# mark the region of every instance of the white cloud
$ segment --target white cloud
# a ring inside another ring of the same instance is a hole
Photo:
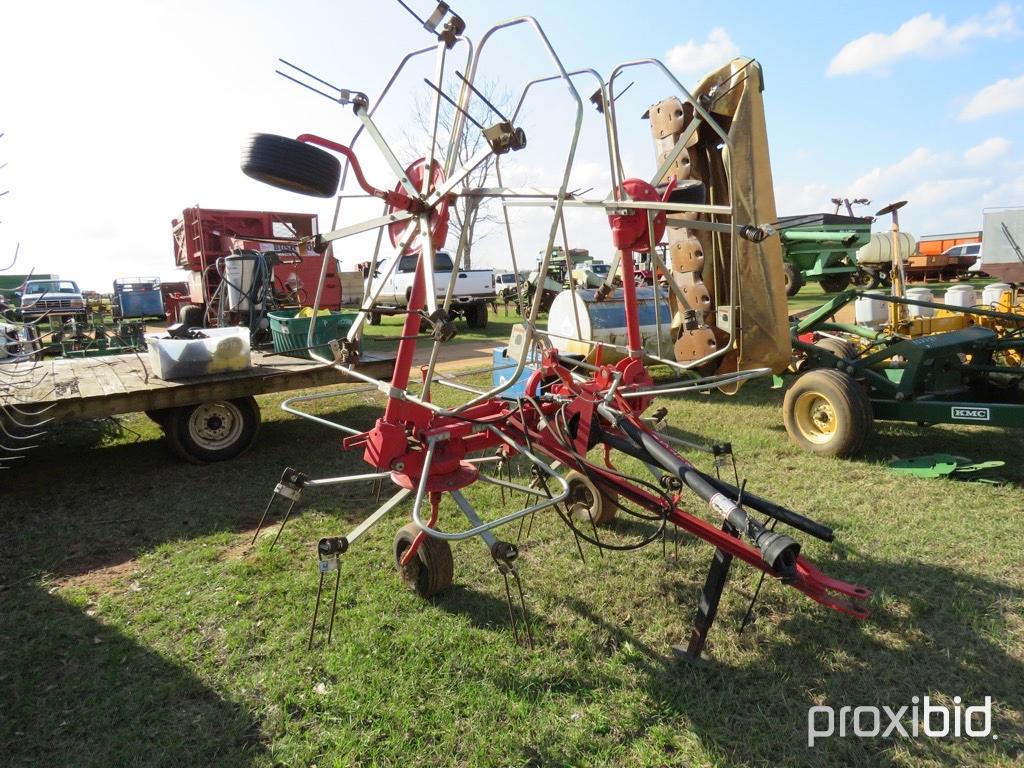
[[[724,28],[716,27],[711,30],[706,41],[698,42],[692,39],[684,43],[675,46],[668,51],[665,58],[670,69],[679,74],[703,74],[721,66],[737,56],[740,50]]]
[[[968,165],[974,166],[987,164],[1004,155],[1010,150],[1013,142],[1001,137],[992,137],[969,149],[964,154],[964,159]]]
[[[896,200],[908,200],[909,204],[900,214],[901,226],[915,236],[948,231],[965,231],[981,228],[983,208],[1018,204],[1024,193],[1024,163],[1009,141],[996,136],[964,151],[940,151],[921,146],[888,165],[872,167],[851,180],[815,178],[815,183],[802,185],[798,179],[779,183],[776,188],[779,215],[832,211],[833,207],[829,200],[832,196],[865,197],[872,201],[870,205],[856,210],[858,214],[867,215]],[[887,221],[875,225],[875,230],[889,226]]]
[[[873,32],[853,40],[843,46],[830,63],[827,71],[828,75],[841,75],[881,69],[893,62],[909,56],[933,56],[957,50],[966,41],[973,38],[996,38],[1012,36],[1017,33],[1015,8],[1001,3],[983,17],[973,17],[950,27],[943,16],[935,17],[927,13],[909,19],[891,34]]]
[[[1024,75],[1012,79],[1004,78],[983,88],[975,94],[960,113],[961,120],[974,120],[994,114],[1018,110],[1024,108]]]

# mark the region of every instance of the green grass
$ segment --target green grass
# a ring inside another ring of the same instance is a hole
[[[509,305],[507,313],[504,304],[499,304],[497,313],[489,312],[488,325],[483,329],[473,329],[468,327],[463,319],[456,320],[457,335],[452,343],[493,340],[497,344],[507,344],[514,325],[521,322],[523,318]],[[366,351],[377,352],[396,349],[397,339],[402,333],[405,315],[383,316],[380,325],[372,326],[368,324],[364,326],[363,346]],[[546,316],[541,316],[540,325],[546,327]],[[423,322],[421,329],[427,325]]]
[[[200,468],[173,461],[144,415],[125,418],[120,431],[78,425],[54,431],[48,446],[6,477],[4,534],[0,543],[0,724],[0,764],[7,766],[248,766],[447,765],[464,766],[1019,765],[1024,748],[1024,573],[1020,520],[1024,451],[1019,435],[981,428],[880,425],[866,457],[856,461],[821,460],[788,444],[779,419],[780,393],[756,382],[734,398],[715,395],[666,400],[672,423],[683,430],[732,441],[749,489],[811,515],[837,530],[832,546],[801,536],[805,554],[830,574],[874,588],[873,616],[863,623],[837,614],[772,581],[763,588],[754,626],[736,631],[757,581],[755,571],[736,564],[702,665],[690,666],[672,659],[670,645],[685,640],[712,550],[686,535],[636,552],[576,555],[572,537],[553,514],[540,515],[523,542],[520,568],[538,645],[532,652],[516,646],[509,631],[502,580],[478,540],[455,544],[455,586],[431,603],[420,601],[396,577],[389,547],[408,507],[396,512],[344,555],[333,643],[305,649],[316,586],[315,543],[321,536],[344,534],[375,505],[369,484],[308,490],[273,551],[271,527],[251,550],[245,545],[284,466],[322,477],[366,471],[358,451],[341,451],[341,435],[281,413],[278,396],[261,398],[265,422],[258,449],[232,462]],[[806,710],[815,703],[904,705],[923,694],[975,703],[992,696],[997,741],[834,738],[806,748]],[[1004,486],[908,479],[886,468],[886,459],[940,451],[1007,461]],[[380,402],[365,390],[318,409],[359,427],[371,425]],[[468,494],[487,517],[512,507],[479,483]],[[442,525],[459,525],[451,507],[443,507]],[[630,529],[618,523],[607,536],[625,538]]]

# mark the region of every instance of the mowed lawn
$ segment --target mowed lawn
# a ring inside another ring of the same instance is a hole
[[[503,582],[479,540],[455,544],[455,586],[431,603],[418,599],[397,577],[391,553],[393,533],[409,518],[406,504],[344,555],[332,644],[319,631],[312,651],[307,644],[317,582],[315,546],[320,536],[344,534],[375,506],[370,484],[308,490],[273,551],[274,525],[250,548],[251,533],[283,468],[293,465],[318,478],[366,470],[358,453],[341,451],[340,435],[276,409],[279,397],[261,398],[265,422],[257,449],[233,462],[201,468],[176,462],[164,448],[156,427],[140,414],[123,419],[120,431],[93,424],[55,430],[47,447],[5,475],[0,567],[0,766],[246,766],[449,765],[462,766],[1019,765],[1024,758],[1024,538],[1020,532],[1024,454],[1020,435],[982,428],[880,425],[866,457],[851,462],[816,458],[791,447],[780,424],[781,393],[758,381],[731,399],[718,394],[663,400],[675,429],[732,441],[747,488],[834,526],[837,542],[829,545],[799,534],[805,554],[832,575],[874,588],[873,617],[862,622],[834,613],[774,581],[765,583],[751,627],[736,632],[758,581],[753,569],[736,564],[703,663],[693,666],[674,659],[669,648],[687,637],[712,549],[684,534],[628,554],[586,548],[581,562],[571,535],[554,514],[540,514],[522,540],[520,567],[537,646],[533,651],[517,646],[509,629]],[[827,738],[807,748],[807,711],[815,704],[904,706],[922,695],[974,704],[992,696],[995,740]],[[936,451],[1007,461],[1001,486],[901,477],[885,466],[886,460]],[[322,405],[320,412],[365,428],[379,412],[377,396],[364,391]],[[468,494],[487,516],[522,505],[476,485]],[[623,543],[648,529],[616,522],[603,537]],[[448,505],[441,524],[461,524]]]

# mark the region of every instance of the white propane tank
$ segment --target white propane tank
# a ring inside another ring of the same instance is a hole
[[[881,232],[872,234],[869,241],[859,249],[856,254],[857,263],[870,265],[891,264],[892,244],[892,232]],[[910,233],[900,232],[900,252],[902,260],[906,261],[914,251],[916,247],[916,240]]]
[[[985,286],[982,293],[982,304],[989,306],[994,306],[1000,304],[1003,293],[1008,291],[1012,292],[1013,288],[1010,284],[1003,282],[997,282]],[[1011,303],[1013,301],[1011,293]]]
[[[870,298],[871,295],[887,296],[884,290],[870,290],[855,301],[855,322],[859,325],[875,328],[887,322],[889,315],[889,302],[882,301]]]
[[[589,355],[595,346],[586,342],[600,342],[625,347],[627,343],[625,308],[622,289],[617,289],[604,301],[594,301],[597,291],[593,289],[577,289],[575,294],[570,290],[563,291],[555,298],[549,311],[547,328],[553,345],[563,353]],[[636,288],[640,330],[644,348],[649,354],[658,355],[656,311],[661,325],[661,357],[673,359],[673,345],[670,332],[671,315],[666,292],[660,289],[657,301],[654,287]],[[601,354],[602,362],[611,362],[625,357],[625,351],[604,347]],[[579,322],[579,332],[577,332],[577,315]]]
[[[262,256],[242,252],[223,257],[223,278],[226,284],[227,306],[232,311],[245,311],[250,309],[251,298],[255,298],[257,293],[261,293],[256,285],[257,266]],[[262,309],[262,300],[256,304],[255,309]]]
[[[906,289],[905,294],[906,299],[913,300],[931,302],[935,301],[934,295],[929,289],[921,287]],[[923,317],[928,318],[934,315],[935,310],[930,307],[922,307],[914,305],[907,305],[908,311],[911,317]]]
[[[945,305],[967,308],[973,307],[977,305],[978,301],[977,293],[973,287],[968,285],[957,285],[948,289],[945,294],[944,301]]]

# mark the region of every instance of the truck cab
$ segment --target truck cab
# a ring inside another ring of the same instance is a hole
[[[47,316],[60,319],[69,317],[84,318],[87,312],[85,300],[77,284],[70,280],[48,279],[44,280],[28,280],[20,294],[20,311],[23,320],[29,321]]]
[[[455,315],[463,315],[471,328],[486,328],[488,306],[496,301],[493,272],[489,269],[478,270],[459,270],[456,275],[451,311]],[[380,263],[375,274],[369,277],[372,292],[379,290],[376,304],[381,307],[403,309],[408,306],[419,254],[395,256]],[[445,296],[454,266],[450,255],[443,251],[436,251],[434,258],[434,274],[435,294],[439,300]],[[380,311],[371,315],[371,323],[379,322]]]

